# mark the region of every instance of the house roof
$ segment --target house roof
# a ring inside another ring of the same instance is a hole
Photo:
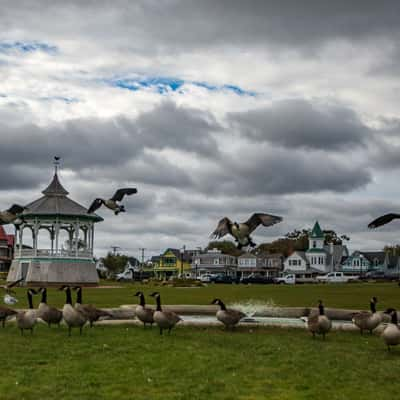
[[[104,219],[95,214],[87,214],[87,208],[81,205],[68,197],[67,196],[68,192],[60,183],[57,173],[55,173],[51,182],[42,192],[44,196],[26,205],[26,209],[23,213],[23,217],[27,218],[35,216],[58,216],[88,219],[97,222],[101,221]]]
[[[323,231],[322,231],[318,221],[316,221],[312,230],[310,237],[313,238],[324,238],[324,234]]]
[[[286,259],[287,259],[295,255],[297,255],[301,257],[304,261],[308,262],[307,258],[306,257],[306,252],[302,251],[294,251],[293,253],[289,255]]]
[[[3,227],[3,226],[0,225],[0,240],[8,241],[8,238],[6,233]]]
[[[376,259],[378,259],[379,263],[382,264],[384,263],[385,257],[386,255],[384,251],[368,252],[361,251],[360,254],[361,254],[371,262],[372,262]]]
[[[241,258],[256,258],[258,257],[253,254],[249,253],[245,253],[241,255],[237,258],[243,259]]]

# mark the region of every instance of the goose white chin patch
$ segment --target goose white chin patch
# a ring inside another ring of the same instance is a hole
[[[5,304],[9,305],[13,305],[17,303],[19,301],[16,298],[8,294],[5,294],[3,300]]]

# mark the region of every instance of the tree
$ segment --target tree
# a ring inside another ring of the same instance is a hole
[[[107,256],[103,259],[103,263],[111,273],[118,273],[123,271],[124,268],[128,261],[128,257],[124,255],[116,254],[115,255],[110,252],[108,252]]]
[[[386,245],[383,250],[386,253],[388,253],[394,256],[400,256],[400,245],[393,245],[395,246]]]

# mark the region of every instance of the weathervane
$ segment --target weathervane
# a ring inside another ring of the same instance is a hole
[[[59,165],[60,165],[60,158],[62,158],[58,156],[54,156],[54,163],[53,161],[55,168],[55,174],[57,174]]]

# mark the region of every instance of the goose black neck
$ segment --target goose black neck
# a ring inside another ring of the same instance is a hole
[[[145,299],[143,294],[140,294],[139,297],[139,302],[140,300],[139,304],[144,307],[145,305]]]
[[[29,306],[30,309],[33,309],[34,308],[33,305],[32,293],[31,295],[30,291],[28,291],[27,294]]]
[[[155,309],[158,311],[162,311],[161,305],[161,301],[159,296],[157,296],[156,299],[157,308]]]
[[[219,299],[219,303],[221,310],[226,310],[226,307],[224,303],[220,300]]]
[[[321,303],[318,307],[319,309],[319,315],[324,315],[324,307]]]
[[[376,313],[376,306],[375,302],[372,302],[371,300],[370,305],[370,309],[372,313]]]
[[[391,317],[391,322],[396,325],[398,324],[397,311],[393,311]]]
[[[71,290],[72,289],[68,288],[64,291],[66,291],[66,304],[68,304],[72,305],[72,301]]]
[[[47,302],[47,290],[45,287],[42,291],[42,293],[41,302],[46,304]]]
[[[79,304],[82,304],[82,290],[83,289],[79,288],[77,290],[77,298],[76,302]]]

